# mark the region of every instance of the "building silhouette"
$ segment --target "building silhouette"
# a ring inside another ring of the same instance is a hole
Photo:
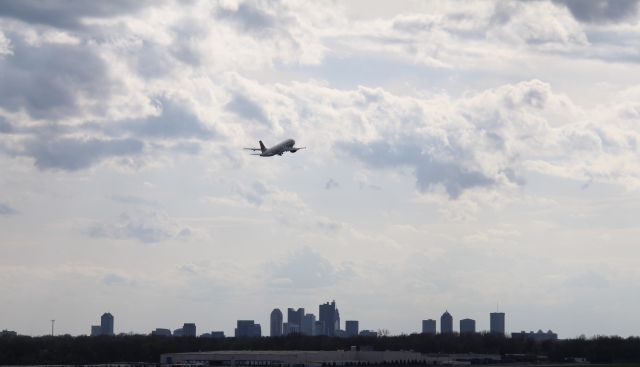
[[[460,334],[467,333],[475,333],[476,331],[476,324],[475,320],[466,318],[467,319],[464,319],[460,320]]]
[[[253,320],[237,320],[237,326],[235,330],[235,337],[261,337],[261,328],[260,324],[256,324]]]
[[[176,337],[181,337],[185,334],[183,334],[183,330],[182,328],[178,328],[173,331],[173,336]]]
[[[440,319],[441,331],[442,334],[453,333],[453,320],[452,316],[447,312],[449,311],[445,311],[442,315]]]
[[[283,324],[283,335],[285,335],[300,334],[301,332],[299,325],[291,323],[286,322],[284,323]]]
[[[505,335],[505,313],[501,312],[492,312],[494,313],[490,313],[490,333],[492,334],[496,334]]]
[[[339,312],[336,306],[335,300],[330,303],[328,302],[324,304],[319,305],[319,320],[321,324],[321,330],[319,334],[322,335],[335,336],[335,331],[339,330],[340,322]]]
[[[160,328],[156,328],[155,330],[151,332],[151,335],[154,336],[171,336],[172,334],[170,329]]]
[[[102,327],[99,325],[92,325],[91,328],[91,336],[98,336],[102,335]]]
[[[184,323],[183,326],[182,331],[183,329],[183,336],[188,337],[195,337],[196,335],[196,327],[195,323]]]
[[[302,322],[301,328],[300,330],[303,335],[307,335],[312,336],[316,335],[316,318],[314,314],[306,314],[303,319]]]
[[[304,317],[305,313],[305,309],[303,308],[299,308],[296,310],[293,308],[288,308],[287,311],[287,321],[291,328],[291,325],[297,325],[300,333],[300,329],[301,330]]]
[[[224,339],[225,337],[224,331],[213,331],[209,334],[211,334],[211,338],[213,338]]]
[[[549,330],[547,332],[543,332],[541,329],[536,332],[530,331],[529,333],[522,331],[518,333],[511,333],[512,339],[527,339],[532,340],[538,342],[550,341],[554,341],[558,338],[557,334]]]
[[[436,334],[436,320],[430,319],[426,320],[422,320],[422,333],[425,334]]]
[[[347,337],[351,337],[358,336],[359,330],[359,322],[354,320],[349,320],[345,321],[345,327],[346,335]]]
[[[270,336],[272,337],[283,336],[283,315],[280,309],[276,308],[271,312],[270,319]]]
[[[101,317],[101,335],[106,335],[113,336],[114,334],[114,318],[112,314],[108,313],[104,313]]]

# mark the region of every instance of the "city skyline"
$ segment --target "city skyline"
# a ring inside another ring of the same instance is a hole
[[[328,331],[324,323],[316,320],[315,313],[306,313],[304,308],[287,307],[287,320],[284,320],[282,311],[278,308],[274,308],[269,315],[269,324],[268,332],[263,334],[261,324],[254,319],[237,320],[233,335],[237,337],[249,337],[253,336],[274,337],[296,334],[311,336],[317,336],[321,335],[343,337],[349,337],[360,335],[369,335],[376,330],[386,330],[382,327],[365,329],[360,333],[360,324],[358,320],[344,320],[344,329],[338,320],[334,325],[333,331]],[[459,319],[459,326],[456,331],[455,324],[456,318],[446,310],[440,317],[440,332],[436,331],[438,322],[432,319],[422,320],[420,330],[408,332],[412,333],[434,334],[469,333],[483,333],[498,334],[506,336],[527,337],[542,341],[548,338],[557,339],[557,335],[549,329],[545,334],[539,328],[537,333],[532,331],[527,334],[523,330],[508,332],[506,328],[506,312],[489,312],[489,329],[476,329],[476,320],[467,317]],[[170,329],[160,328],[150,331],[150,335],[179,337],[184,336],[197,337],[225,337],[225,331],[214,331],[198,334],[196,323],[184,323],[182,328],[175,329],[172,333]],[[104,313],[101,317],[101,326],[91,326],[91,336],[114,335],[114,316],[109,313]],[[337,303],[333,301],[319,304],[319,314],[324,313],[324,320],[331,314],[338,315]]]
[[[477,330],[489,330],[488,310],[507,310],[507,331],[553,330],[561,338],[588,335],[637,335],[640,323],[639,225],[640,195],[640,1],[560,0],[520,1],[421,1],[176,0],[96,2],[81,0],[59,2],[0,0],[0,173],[0,328],[31,335],[48,335],[55,319],[55,334],[86,334],[105,310],[116,316],[115,330],[147,333],[158,328],[178,329],[195,322],[198,332],[222,331],[233,336],[237,321],[252,318],[269,334],[269,312],[276,306],[301,308],[316,315],[316,321],[358,320],[360,329],[384,328],[393,334],[421,331],[421,320],[439,320],[445,309],[456,319],[474,318]],[[249,155],[245,147],[272,146],[289,138],[306,150],[267,158]],[[316,310],[320,299],[340,301],[339,312],[325,317]]]

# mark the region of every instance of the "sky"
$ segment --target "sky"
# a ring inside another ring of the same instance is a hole
[[[272,308],[303,307],[317,315],[319,303],[336,300],[342,320],[360,320],[360,329],[387,329],[392,334],[419,332],[422,319],[438,319],[446,309],[453,315],[455,331],[461,318],[475,318],[478,330],[488,330],[490,311],[506,312],[506,331],[553,330],[563,338],[583,335],[639,335],[640,325],[640,225],[640,15],[638,1],[388,1],[65,1],[0,1],[0,327],[29,335],[47,335],[54,318],[56,334],[86,335],[105,311],[115,315],[115,332],[147,333],[158,327],[176,329],[186,322],[196,322],[198,334],[221,329],[231,336],[237,319],[255,319],[266,334]],[[308,149],[269,158],[253,156],[241,148],[272,145],[289,137]]]

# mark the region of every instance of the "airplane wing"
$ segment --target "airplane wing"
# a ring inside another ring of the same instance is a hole
[[[293,153],[294,153],[299,150],[304,149],[306,149],[306,147],[294,147],[286,150]]]

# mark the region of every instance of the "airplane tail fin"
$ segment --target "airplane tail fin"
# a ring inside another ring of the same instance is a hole
[[[265,146],[261,140],[259,141],[261,152],[263,153],[265,152],[267,148]]]

